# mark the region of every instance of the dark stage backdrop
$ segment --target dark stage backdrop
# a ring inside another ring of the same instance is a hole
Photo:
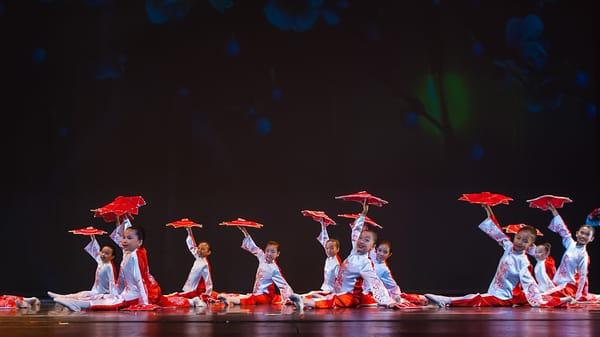
[[[91,286],[96,265],[82,249],[87,241],[66,231],[90,224],[110,231],[113,225],[91,217],[90,211],[120,195],[142,195],[148,202],[134,222],[146,228],[151,271],[166,293],[180,289],[193,262],[184,243],[185,231],[165,228],[166,223],[186,216],[205,225],[196,236],[213,244],[213,274],[216,290],[251,291],[257,261],[240,247],[242,235],[235,229],[216,226],[219,221],[242,217],[265,223],[263,230],[250,230],[258,244],[275,239],[283,244],[279,262],[291,286],[299,293],[320,287],[325,254],[315,239],[320,225],[300,216],[301,209],[322,209],[332,215],[359,211],[359,205],[333,200],[333,196],[365,189],[390,201],[388,207],[372,207],[369,214],[383,226],[379,237],[393,242],[392,270],[404,291],[460,293],[485,291],[503,251],[477,228],[485,213],[478,207],[457,201],[461,193],[490,190],[514,197],[513,204],[495,208],[502,224],[525,222],[539,227],[546,235],[537,242],[551,241],[557,261],[564,251],[556,235],[545,229],[552,216],[527,207],[525,199],[548,193],[570,196],[575,202],[560,210],[573,231],[593,208],[600,207],[598,152],[598,56],[591,1],[353,1],[349,0],[247,1],[107,1],[16,1],[0,0],[3,155],[4,183],[0,254],[3,258],[0,293],[37,294],[83,290]],[[600,241],[589,245],[591,290],[600,292]],[[331,236],[341,240],[343,257],[350,251],[349,226],[340,218],[338,227],[330,227]]]

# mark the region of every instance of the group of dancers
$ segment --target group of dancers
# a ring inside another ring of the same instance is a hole
[[[305,308],[350,308],[362,306],[380,306],[388,308],[412,308],[430,305],[472,307],[507,306],[557,307],[586,302],[600,302],[600,296],[588,292],[588,274],[589,258],[586,246],[593,241],[600,210],[596,209],[588,218],[594,223],[585,223],[578,228],[574,238],[554,205],[549,201],[545,207],[554,215],[547,228],[561,236],[565,251],[557,269],[550,254],[551,246],[547,243],[535,245],[538,229],[524,224],[514,226],[508,231],[515,234],[512,241],[496,219],[489,203],[482,204],[487,216],[478,227],[502,247],[503,251],[494,277],[486,293],[452,297],[430,294],[408,294],[401,291],[386,261],[392,254],[392,243],[386,240],[379,240],[372,221],[367,216],[369,208],[370,199],[357,200],[362,203],[362,211],[351,225],[351,253],[343,260],[339,257],[340,241],[329,237],[327,227],[332,221],[322,212],[308,211],[321,225],[321,231],[317,238],[326,255],[323,271],[323,282],[320,289],[301,294],[295,292],[286,279],[277,261],[280,254],[280,243],[268,240],[263,249],[257,245],[242,222],[233,222],[243,234],[242,248],[257,257],[258,263],[252,294],[217,293],[213,285],[209,260],[211,245],[206,241],[197,242],[192,231],[193,226],[187,226],[186,245],[195,260],[181,291],[165,295],[151,273],[144,243],[145,233],[143,227],[132,224],[133,217],[128,213],[115,216],[116,225],[110,237],[124,253],[118,271],[115,264],[115,247],[109,244],[101,245],[93,234],[84,250],[97,262],[94,285],[90,290],[69,294],[47,293],[55,302],[73,311],[90,310],[153,310],[160,307],[186,308],[213,305],[238,305],[291,304],[301,311]],[[26,308],[39,305],[38,298],[1,295],[0,308]],[[528,255],[535,257],[536,265],[532,267]]]

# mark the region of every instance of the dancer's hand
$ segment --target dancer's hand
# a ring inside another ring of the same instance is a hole
[[[548,204],[547,202],[548,210],[550,210],[553,215],[554,216],[558,216],[559,214],[557,210],[553,204],[549,202]]]
[[[240,226],[236,226],[244,235],[244,237],[248,237],[250,236],[248,232],[245,228]]]
[[[363,203],[363,209],[361,215],[366,216],[367,212],[368,212],[369,206],[367,202],[366,203],[366,199]]]

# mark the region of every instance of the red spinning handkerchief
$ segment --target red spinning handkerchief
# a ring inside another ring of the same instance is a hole
[[[526,224],[512,224],[501,228],[507,233],[514,234],[515,234],[519,232],[522,228],[526,226]],[[543,233],[536,228],[537,237],[538,236],[543,236]]]
[[[572,202],[571,198],[558,196],[550,195],[543,195],[526,201],[529,203],[529,207],[534,208],[538,208],[542,210],[548,210],[548,205],[550,204],[557,208],[562,208],[565,203],[570,203]]]
[[[321,222],[325,225],[334,225],[336,224],[334,220],[329,217],[325,212],[321,211],[306,210],[302,210],[301,212],[303,216],[311,217],[314,221]]]
[[[357,219],[360,217],[360,214],[339,214],[338,217],[340,217],[352,219],[356,220]],[[378,224],[370,218],[366,216],[365,217],[365,223],[379,228],[383,228],[382,226]]]
[[[94,212],[94,217],[101,217],[107,222],[112,222],[116,221],[117,217],[125,215],[137,215],[139,207],[144,206],[146,203],[144,199],[140,196],[131,196],[127,197],[119,196],[113,200],[113,201],[106,205],[96,209],[92,209],[91,211]]]
[[[505,195],[487,192],[482,192],[480,193],[476,193],[464,194],[457,200],[466,201],[473,204],[480,204],[484,205],[495,206],[499,204],[504,204],[508,205],[513,199]]]
[[[232,221],[228,221],[219,223],[219,225],[224,226],[239,226],[244,227],[261,228],[264,226],[263,225],[259,223],[241,218]]]
[[[373,195],[372,195],[366,191],[361,191],[353,194],[338,196],[334,198],[336,199],[361,203],[361,204],[366,202],[367,204],[376,206],[381,207],[389,202]]]
[[[195,227],[202,228],[203,226],[188,219],[188,218],[184,218],[180,220],[178,220],[167,224],[165,225],[171,227],[176,228],[190,228]]]
[[[107,232],[99,229],[97,229],[91,226],[90,226],[83,228],[79,229],[69,230],[69,232],[70,232],[77,235],[84,235],[88,236],[95,235],[100,235],[107,234]]]

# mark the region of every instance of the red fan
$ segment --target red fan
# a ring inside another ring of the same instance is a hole
[[[107,234],[107,232],[102,230],[97,229],[91,226],[83,228],[68,231],[70,232],[77,235],[84,235],[88,236],[95,235],[100,235]]]
[[[146,304],[148,305],[140,304],[135,304],[137,305],[132,305],[122,310],[129,311],[153,311],[160,308],[160,306],[152,304]]]
[[[526,226],[526,224],[512,224],[501,228],[507,233],[511,234],[515,234],[519,232],[522,228]],[[543,233],[537,229],[536,230],[537,236],[543,236]]]
[[[321,222],[325,225],[334,225],[336,224],[334,220],[332,219],[322,211],[302,210],[301,212],[303,216],[311,217],[314,221]]]
[[[338,196],[334,199],[339,199],[347,201],[352,201],[360,203],[365,203],[379,207],[381,207],[389,202],[380,198],[372,195],[366,191],[361,191],[353,194]]]
[[[232,221],[228,221],[219,223],[219,225],[224,226],[239,226],[244,227],[261,228],[264,226],[263,225],[259,223],[253,221],[247,220],[240,218],[237,219]]]
[[[119,196],[110,203],[100,208],[91,210],[94,214],[94,217],[101,217],[107,222],[115,222],[118,216],[129,215],[138,215],[138,208],[146,204],[145,200],[140,196],[131,196],[129,197]]]
[[[504,195],[487,192],[464,194],[457,200],[466,201],[473,204],[480,204],[484,205],[495,206],[500,204],[504,204],[508,205],[513,199],[509,197]]]
[[[165,226],[169,226],[175,228],[190,228],[195,227],[202,228],[203,226],[190,220],[187,218],[183,218],[183,219],[169,223]]]
[[[572,202],[571,198],[558,196],[550,195],[543,195],[526,201],[529,203],[529,207],[534,208],[538,208],[542,210],[548,210],[548,204],[552,205],[556,208],[562,208],[565,203],[570,203]]]
[[[352,219],[358,219],[360,216],[360,214],[338,214],[338,217],[340,217]],[[383,228],[382,226],[378,224],[367,216],[365,216],[365,223],[379,228]]]

